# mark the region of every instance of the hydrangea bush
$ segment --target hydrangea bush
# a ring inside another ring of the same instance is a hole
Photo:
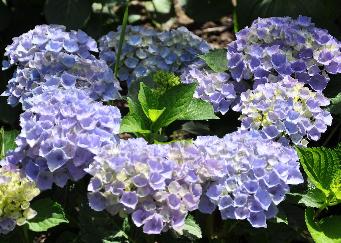
[[[339,114],[336,105],[339,98],[329,99],[323,94],[332,74],[341,73],[341,44],[325,30],[317,28],[308,17],[299,16],[296,20],[288,17],[259,19],[236,34],[236,39],[223,50],[216,52],[206,42],[183,27],[168,31],[160,31],[140,26],[124,26],[100,38],[98,49],[96,41],[82,31],[67,31],[63,26],[43,25],[13,39],[13,43],[6,48],[3,69],[14,68],[14,73],[3,95],[8,97],[8,103],[13,106],[21,102],[23,109],[20,119],[20,131],[14,140],[14,148],[8,148],[8,142],[0,131],[0,234],[6,234],[21,225],[27,242],[27,228],[37,232],[46,231],[59,224],[69,222],[66,217],[72,217],[73,227],[79,227],[80,235],[92,226],[98,241],[120,240],[132,242],[156,241],[148,235],[164,235],[182,237],[190,241],[203,237],[201,230],[206,234],[204,240],[227,240],[234,226],[224,228],[231,222],[241,225],[246,221],[249,228],[265,228],[279,222],[286,200],[318,208],[316,212],[307,207],[305,214],[308,231],[313,232],[322,221],[316,222],[326,207],[332,207],[340,202],[340,174],[341,149],[307,148],[309,141],[318,141],[333,121],[332,114]],[[59,204],[53,204],[49,213],[38,207],[36,219],[29,202],[41,192],[40,198],[59,200],[63,193],[63,206],[68,207],[66,216]],[[141,83],[136,94],[121,89],[120,82],[130,85],[133,80]],[[303,229],[295,227],[296,235],[304,238]],[[110,231],[109,235],[103,233],[102,225]],[[117,79],[112,69],[118,66]],[[215,220],[222,223],[214,230]],[[335,134],[331,131],[325,143]],[[123,48],[118,61],[116,54]]]

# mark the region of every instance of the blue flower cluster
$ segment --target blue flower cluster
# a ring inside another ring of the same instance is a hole
[[[120,81],[127,81],[129,83],[139,78],[148,76],[149,73],[160,70],[169,71],[177,73],[183,68],[198,59],[197,55],[205,53],[211,48],[206,42],[183,27],[174,30],[158,32],[153,29],[141,26],[127,26],[125,35],[125,39],[120,60],[118,77]],[[120,26],[116,32],[110,32],[99,40],[100,57],[110,65],[115,63],[115,53],[118,49],[121,30]]]
[[[258,132],[238,132],[227,135],[222,139],[215,137],[200,137],[192,143],[178,142],[172,144],[154,145],[148,145],[143,139],[132,139],[116,144],[109,144],[104,147],[86,171],[93,176],[88,188],[89,192],[88,196],[91,208],[98,211],[106,210],[110,213],[124,216],[131,213],[133,221],[137,227],[143,226],[143,232],[149,234],[158,234],[171,228],[181,233],[187,213],[197,209],[205,213],[212,213],[218,205],[222,218],[247,219],[255,227],[266,227],[266,219],[276,216],[277,210],[276,205],[283,201],[286,193],[290,190],[288,185],[302,183],[303,179],[299,169],[298,157],[294,149],[262,138]]]
[[[295,185],[303,182],[303,178],[299,169],[298,156],[293,148],[284,146],[279,143],[263,139],[258,132],[246,132],[239,131],[228,135],[221,139],[216,137],[198,137],[194,144],[201,157],[202,163],[198,170],[201,178],[205,178],[206,182],[203,187],[203,194],[199,206],[199,210],[204,213],[212,213],[218,206],[222,219],[247,219],[253,227],[266,227],[266,219],[273,218],[277,213],[277,205],[284,200],[286,194],[289,190],[289,185]]]
[[[46,90],[53,89],[57,87],[66,89],[75,87],[89,91],[90,95],[93,99],[111,100],[119,97],[120,86],[112,71],[104,61],[96,59],[91,53],[98,51],[96,42],[82,31],[76,31],[66,32],[64,26],[54,26],[42,25],[20,36],[13,39],[13,43],[6,48],[5,56],[8,56],[8,61],[3,61],[3,65],[5,69],[13,65],[17,65],[17,69],[8,84],[7,89],[2,95],[8,97],[8,103],[14,106],[20,101],[25,109],[29,108],[25,102],[27,98],[40,94]]]
[[[94,156],[103,145],[117,140],[121,119],[120,111],[116,107],[110,106],[105,106],[92,100],[86,92],[78,89],[70,89],[66,90],[54,90],[48,91],[27,100],[31,107],[21,114],[20,123],[22,129],[16,140],[17,148],[7,155],[7,161],[11,164],[17,165],[30,180],[35,181],[40,190],[50,189],[54,183],[61,187],[65,185],[69,179],[76,181],[83,177],[85,173],[83,169],[89,165],[92,161]]]
[[[332,117],[330,113],[322,108],[329,105],[329,99],[319,92],[313,92],[302,83],[290,77],[285,77],[281,82],[261,84],[254,90],[249,90],[241,94],[240,101],[233,109],[242,113],[240,119],[242,122],[241,129],[246,130],[250,129],[261,130],[264,138],[273,139],[287,145],[291,142],[297,145],[301,145],[306,146],[309,140],[317,141],[320,137],[321,133],[325,132],[332,122]]]
[[[228,67],[231,73],[233,79],[238,81],[243,80],[254,79],[255,86],[269,82],[276,82],[282,79],[283,76],[291,76],[302,82],[310,85],[313,90],[322,91],[326,86],[329,80],[328,74],[335,74],[341,72],[341,54],[340,50],[341,46],[340,42],[330,35],[327,30],[316,28],[309,17],[299,16],[296,20],[289,17],[284,17],[260,18],[254,21],[251,26],[243,29],[236,34],[236,40],[229,44],[227,50]]]
[[[139,227],[143,225],[143,231],[147,234],[159,234],[169,228],[177,231],[181,231],[184,225],[184,221],[189,211],[197,210],[202,189],[198,178],[195,173],[186,163],[182,163],[171,155],[176,151],[169,145],[149,145],[142,139],[131,139],[118,144],[112,144],[104,146],[102,151],[95,157],[95,162],[92,163],[86,171],[94,176],[91,181],[88,188],[89,192],[88,196],[91,208],[98,211],[106,209],[109,213],[124,216],[131,213],[134,224]]]
[[[215,112],[219,112],[224,115],[236,101],[238,96],[242,92],[247,91],[247,86],[244,81],[238,82],[232,80],[229,74],[224,72],[214,73],[208,69],[203,61],[197,61],[182,70],[181,77],[182,83],[198,83],[195,93],[195,97],[207,101],[211,103],[213,107]]]

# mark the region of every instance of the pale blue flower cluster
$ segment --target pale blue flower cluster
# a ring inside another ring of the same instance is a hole
[[[297,145],[301,145],[306,146],[309,140],[317,141],[323,133],[327,130],[327,126],[330,126],[332,122],[332,116],[324,107],[329,105],[329,99],[319,92],[313,92],[302,83],[290,77],[285,77],[281,82],[261,84],[254,90],[249,90],[241,94],[240,101],[233,109],[237,111],[241,112],[240,120],[242,121],[241,130],[260,130],[264,138],[273,139],[287,145],[291,142]]]
[[[98,51],[96,42],[82,31],[76,31],[66,32],[64,26],[54,26],[42,25],[20,36],[13,39],[13,43],[6,48],[5,56],[10,60],[2,62],[5,69],[12,65],[18,66],[12,78],[8,83],[7,90],[1,95],[8,96],[8,103],[13,106],[22,103],[25,110],[29,108],[26,103],[27,98],[40,94],[46,90],[58,88],[66,89],[75,87],[89,91],[90,95],[93,99],[112,100],[119,97],[120,86],[112,71],[104,61],[96,59],[97,58],[90,53]]]
[[[107,210],[110,214],[125,216],[132,213],[132,219],[136,226],[143,226],[144,233],[151,234],[158,234],[171,228],[179,232],[183,229],[185,219],[188,212],[198,209],[205,213],[212,213],[217,206],[223,218],[246,219],[255,227],[266,227],[266,219],[274,217],[277,212],[276,205],[283,201],[289,189],[289,185],[302,183],[303,179],[299,169],[298,157],[294,149],[262,138],[258,132],[237,132],[227,135],[221,139],[217,137],[199,137],[193,143],[185,142],[178,142],[171,144],[149,145],[142,139],[130,139],[119,144],[109,144],[103,147],[86,171],[94,176],[88,186],[90,207],[98,211]]]
[[[243,29],[236,34],[236,40],[230,43],[227,48],[228,68],[233,79],[238,81],[243,80],[254,79],[254,85],[280,81],[283,76],[291,76],[304,83],[309,84],[311,88],[317,91],[322,91],[326,86],[329,80],[328,74],[334,74],[341,73],[341,54],[340,50],[341,46],[340,42],[330,35],[327,30],[316,28],[309,17],[300,16],[296,19],[285,17],[259,18],[253,22],[251,26]]]
[[[121,119],[120,111],[116,107],[110,106],[105,106],[92,100],[86,92],[78,89],[70,89],[66,90],[54,90],[48,91],[27,100],[31,107],[21,114],[20,123],[22,129],[16,140],[17,148],[13,151],[7,154],[7,159],[8,163],[17,165],[30,180],[35,181],[38,187],[43,190],[51,188],[53,183],[61,187],[65,185],[69,179],[76,181],[83,177],[85,173],[83,169],[89,165],[95,155],[103,145],[117,140]]]
[[[146,77],[152,72],[160,70],[169,71],[177,73],[183,68],[198,59],[197,55],[205,53],[211,48],[206,42],[183,27],[168,31],[159,32],[151,28],[140,26],[131,26],[127,25],[124,42],[120,59],[118,77],[120,81],[127,81],[129,85],[130,82],[142,77]],[[99,40],[100,57],[110,65],[114,64],[117,60],[114,59],[118,49],[121,30],[120,26],[116,32],[110,32]]]

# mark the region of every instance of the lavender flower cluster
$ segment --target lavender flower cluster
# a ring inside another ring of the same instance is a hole
[[[231,73],[233,79],[238,81],[243,80],[254,79],[254,85],[280,81],[283,76],[291,76],[304,83],[309,84],[311,88],[317,91],[322,91],[326,86],[329,80],[328,74],[336,74],[341,72],[341,54],[340,50],[341,46],[340,42],[330,35],[327,30],[316,28],[309,17],[300,16],[296,19],[292,19],[288,17],[259,18],[253,22],[251,26],[243,29],[236,34],[236,40],[228,45],[227,50],[228,67]]]
[[[253,227],[266,227],[266,219],[273,218],[277,213],[277,205],[284,200],[286,194],[289,190],[289,185],[295,185],[303,182],[303,178],[299,169],[298,156],[293,148],[284,146],[279,143],[263,139],[258,132],[243,132],[239,131],[228,135],[221,139],[214,137],[200,137],[193,143],[196,147],[195,153],[200,153],[201,161],[201,167],[198,171],[201,178],[205,178],[204,192],[199,205],[199,210],[204,213],[212,213],[217,206],[221,214],[222,219],[247,219]]]
[[[330,113],[322,108],[329,105],[329,99],[319,92],[314,92],[296,80],[290,77],[285,77],[282,82],[261,84],[254,90],[249,90],[241,94],[240,101],[233,109],[241,112],[240,120],[242,120],[241,129],[246,130],[250,129],[261,130],[264,138],[274,139],[286,145],[292,142],[297,145],[301,145],[306,146],[309,140],[317,141],[320,137],[321,133],[325,132],[332,122],[332,117]]]
[[[163,145],[148,145],[143,139],[132,139],[116,144],[107,144],[86,171],[93,175],[88,188],[89,192],[88,196],[91,207],[98,211],[106,210],[110,213],[124,216],[131,213],[133,221],[137,227],[143,226],[143,232],[149,234],[158,234],[170,228],[179,232],[183,231],[184,221],[188,212],[198,209],[205,213],[212,213],[218,205],[222,218],[247,219],[255,227],[266,227],[266,219],[274,217],[277,212],[276,205],[283,201],[286,193],[290,190],[288,185],[302,183],[303,179],[299,169],[298,158],[294,149],[262,138],[258,132],[236,132],[227,135],[222,139],[215,137],[200,137],[192,143],[180,142]]]
[[[141,26],[131,26],[127,25],[124,42],[120,59],[118,77],[120,81],[127,81],[129,83],[139,78],[148,76],[149,73],[160,70],[178,73],[183,68],[198,59],[197,55],[206,53],[211,47],[203,40],[189,31],[184,27],[169,31],[158,32],[153,29]],[[121,29],[120,26],[116,32],[110,32],[99,40],[100,57],[110,65],[116,63],[115,54],[118,50]]]
[[[3,61],[4,70],[12,65],[17,65],[17,69],[8,84],[7,89],[2,95],[8,97],[8,103],[13,106],[21,102],[24,108],[29,108],[26,103],[26,99],[42,93],[46,90],[53,89],[56,87],[66,89],[75,87],[89,91],[90,95],[93,99],[111,100],[119,97],[120,86],[112,71],[104,61],[96,59],[90,52],[98,52],[96,41],[80,30],[76,31],[66,32],[64,26],[42,25],[20,36],[13,39],[13,43],[6,48],[5,56],[8,56],[8,61]]]
[[[247,85],[243,82],[237,82],[231,79],[231,76],[227,73],[223,72],[215,73],[209,70],[204,62],[205,61],[197,61],[182,70],[181,77],[181,83],[197,83],[197,87],[195,93],[195,97],[207,101],[211,103],[213,107],[215,112],[219,112],[224,115],[236,101],[239,94],[247,90]]]
[[[171,149],[171,145],[149,145],[142,139],[131,139],[118,144],[111,144],[103,147],[102,151],[95,157],[95,160],[86,171],[94,176],[91,181],[88,188],[89,192],[88,196],[91,207],[95,210],[100,211],[105,209],[113,215],[117,214],[124,216],[131,213],[134,224],[139,227],[143,225],[143,232],[149,234],[158,234],[170,228],[179,231],[183,228],[185,219],[189,211],[197,209],[202,190],[199,180],[194,171],[188,169],[186,164],[182,164],[168,157]]]
[[[21,114],[20,123],[22,129],[16,140],[17,148],[6,156],[8,163],[20,167],[22,171],[30,180],[35,181],[38,187],[42,190],[50,189],[54,183],[61,187],[65,185],[69,179],[76,181],[83,177],[85,173],[83,169],[89,165],[92,161],[94,156],[103,145],[117,140],[121,119],[120,111],[116,107],[110,106],[105,106],[92,100],[86,92],[78,89],[70,89],[66,90],[54,90],[48,91],[27,100],[31,107]]]

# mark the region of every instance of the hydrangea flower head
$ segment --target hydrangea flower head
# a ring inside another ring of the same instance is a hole
[[[132,219],[137,227],[143,226],[144,233],[149,234],[158,234],[170,228],[181,232],[184,225],[184,221],[189,211],[192,211],[198,208],[199,201],[201,194],[201,186],[199,183],[199,179],[186,163],[179,163],[175,158],[179,158],[171,154],[178,154],[179,149],[173,148],[169,145],[149,145],[142,139],[130,139],[117,144],[111,144],[104,146],[102,150],[95,158],[95,162],[92,163],[87,170],[93,177],[88,188],[89,193],[88,196],[91,208],[98,211],[105,210],[114,215],[117,214],[124,216],[128,214],[132,214]]]
[[[341,61],[340,42],[330,35],[327,30],[316,28],[308,17],[299,16],[296,20],[288,17],[259,18],[253,22],[251,26],[243,29],[236,34],[236,40],[229,44],[227,50],[228,67],[231,72],[232,78],[238,81],[253,78],[255,81],[255,86],[262,83],[279,81],[284,76],[290,76],[310,85],[312,89],[319,91],[323,90],[326,86],[329,80],[328,74],[335,74],[341,72]]]
[[[53,182],[62,188],[69,178],[76,181],[83,177],[85,173],[83,169],[92,161],[95,154],[99,151],[100,147],[109,142],[116,141],[119,130],[121,118],[119,110],[115,107],[111,106],[105,106],[92,100],[85,91],[74,89],[67,90],[52,90],[36,96],[28,100],[31,106],[20,117],[21,132],[16,140],[17,148],[8,154],[7,159],[9,163],[18,165],[26,176],[30,179],[36,182],[37,186],[42,190],[51,188]]]
[[[241,94],[241,99],[239,104],[234,107],[234,110],[241,112],[240,120],[242,121],[241,130],[260,130],[264,138],[277,140],[288,145],[290,141],[298,145],[306,146],[309,140],[317,141],[320,137],[322,133],[326,131],[327,127],[331,125],[332,121],[332,117],[330,113],[322,108],[329,105],[329,100],[321,93],[312,91],[296,80],[286,76],[281,82],[275,83],[268,83],[259,85],[255,90],[249,90]]]
[[[125,39],[122,50],[118,77],[120,81],[128,81],[128,85],[132,81],[142,77],[145,77],[152,72],[160,70],[178,73],[182,68],[196,60],[198,54],[202,54],[208,51],[210,47],[206,42],[183,27],[174,30],[159,32],[153,29],[141,26],[128,26],[126,27]],[[115,63],[115,52],[117,52],[121,30],[120,26],[116,32],[110,32],[99,40],[100,57],[104,60],[111,64]]]
[[[15,64],[18,66],[12,78],[8,81],[7,89],[1,96],[8,96],[8,103],[13,106],[21,102],[24,109],[30,108],[26,104],[26,99],[52,88],[60,88],[67,89],[76,87],[88,91],[92,99],[112,100],[119,97],[120,86],[112,71],[104,61],[96,59],[89,51],[97,51],[97,45],[94,40],[81,31],[77,31],[66,32],[64,26],[54,26],[42,25],[18,37],[13,39],[13,43],[6,48],[6,52],[11,64]]]
[[[26,178],[22,178],[19,171],[13,170],[8,170],[4,167],[0,169],[0,234],[6,234],[14,229],[16,225],[21,225],[25,224],[28,220],[33,218],[37,214],[34,210],[30,208],[30,201],[40,193],[39,189],[35,185],[35,184]]]
[[[6,47],[4,56],[8,57],[8,61],[3,61],[3,67],[5,69],[14,64],[21,66],[25,66],[30,60],[34,58],[35,54],[48,52],[57,53],[61,52],[78,55],[84,58],[91,58],[91,52],[98,52],[96,41],[81,30],[67,32],[65,26],[57,25],[38,25],[32,30],[18,37],[13,38],[12,44]]]
[[[293,148],[284,146],[279,143],[270,141],[264,139],[256,132],[243,132],[239,131],[227,135],[221,139],[216,137],[198,137],[194,144],[202,157],[202,161],[198,169],[198,173],[206,182],[201,200],[199,206],[199,210],[204,213],[212,213],[217,207],[220,212],[223,219],[247,219],[253,227],[266,227],[266,220],[274,217],[277,213],[277,205],[284,200],[286,194],[289,190],[289,185],[295,185],[303,182],[303,178],[299,169],[298,156]]]
[[[95,100],[100,98],[105,101],[115,99],[120,96],[118,92],[121,88],[111,69],[107,65],[104,61],[96,59],[86,59],[75,55],[63,53],[39,53],[23,68],[18,67],[15,72],[13,78],[9,80],[6,91],[1,96],[8,96],[8,103],[13,106],[17,105],[20,101],[23,105],[24,109],[30,108],[26,101],[29,98],[42,93],[47,90],[58,88],[65,89],[76,88],[84,90],[90,93],[90,97]]]
[[[195,92],[195,97],[210,102],[213,106],[215,112],[219,112],[225,114],[229,110],[231,105],[235,102],[237,98],[237,94],[239,94],[247,89],[243,82],[237,82],[231,79],[230,74],[224,72],[218,73],[211,72],[203,61],[198,61],[185,68],[182,72],[181,77],[181,81],[184,83],[197,83],[198,85]]]

